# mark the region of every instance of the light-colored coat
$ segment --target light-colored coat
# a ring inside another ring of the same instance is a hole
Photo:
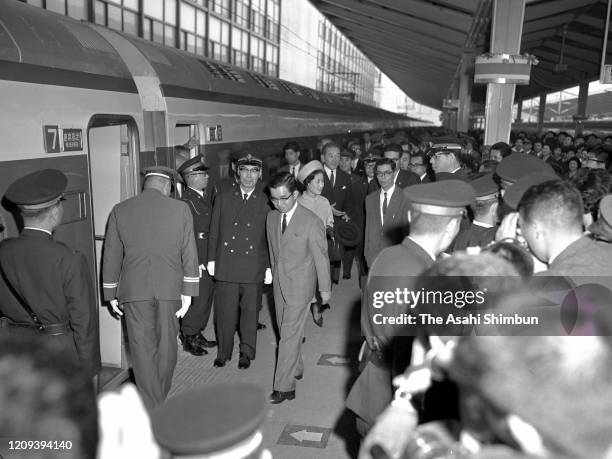
[[[308,305],[315,294],[318,280],[319,291],[331,291],[330,269],[327,251],[328,250],[325,229],[321,219],[308,209],[298,204],[284,234],[281,234],[281,213],[276,210],[270,211],[267,216],[267,234],[270,259],[274,282],[282,295],[285,302],[291,305]]]
[[[366,217],[364,243],[364,255],[368,266],[371,267],[375,258],[384,248],[401,243],[404,238],[409,233],[409,224],[407,215],[408,211],[407,202],[402,192],[402,189],[396,186],[392,195],[388,200],[388,205],[384,220],[385,221],[381,221],[380,203],[380,190],[367,195],[365,202]]]

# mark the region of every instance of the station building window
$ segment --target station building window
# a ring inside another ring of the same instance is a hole
[[[264,35],[265,27],[265,10],[266,0],[251,0],[251,30],[255,33],[259,35]]]
[[[133,0],[96,0],[94,6],[94,13],[95,23],[134,35],[138,35],[138,2]],[[80,14],[86,15],[87,7],[83,0],[68,0],[68,4],[69,16],[76,18],[75,12],[80,12]]]
[[[181,26],[180,37],[180,48],[182,49],[202,56],[206,54],[205,42],[206,32],[206,13],[202,10],[198,8],[182,2],[180,5],[180,22]]]
[[[250,15],[249,0],[233,0],[233,14],[232,18],[234,23],[239,26],[246,28],[250,27],[249,26],[249,17]]]
[[[266,47],[266,73],[271,76],[276,77],[278,76],[278,47],[275,46],[267,42]]]
[[[251,36],[250,50],[251,54],[251,69],[257,72],[264,72],[265,43],[264,41],[253,36]]]
[[[249,38],[249,33],[236,27],[233,27],[232,32],[232,64],[246,68],[248,67]]]
[[[221,16],[225,18],[230,18],[230,0],[210,0],[209,5],[209,9]]]
[[[213,59],[225,62],[229,62],[230,25],[226,22],[209,15],[209,57],[213,58]]]

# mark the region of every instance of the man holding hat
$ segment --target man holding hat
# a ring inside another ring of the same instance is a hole
[[[466,211],[466,206],[473,204],[475,197],[474,189],[466,182],[459,180],[446,180],[442,182],[435,182],[411,186],[404,189],[403,193],[409,204],[408,211],[408,219],[410,223],[410,233],[401,244],[385,248],[374,260],[368,275],[368,288],[375,282],[381,287],[384,283],[380,278],[388,277],[393,278],[402,277],[402,288],[412,289],[416,281],[416,277],[432,265],[439,254],[448,248],[458,233],[461,220]],[[362,303],[361,325],[366,341],[365,352],[362,361],[366,363],[360,375],[351,389],[346,403],[348,408],[359,416],[358,425],[367,427],[373,424],[377,416],[391,400],[392,394],[391,380],[395,373],[403,371],[410,362],[413,338],[410,336],[400,337],[395,334],[399,330],[396,325],[375,323],[374,314],[379,311],[366,301]],[[385,305],[385,315],[397,316],[404,312],[407,305]],[[385,290],[394,290],[398,285],[385,285]]]
[[[194,234],[194,223],[188,204],[169,197],[173,183],[177,178],[177,172],[161,165],[145,169],[144,189],[141,194],[116,205],[110,213],[103,254],[102,271],[104,299],[109,301],[114,312],[120,316],[125,315],[129,346],[135,379],[146,406],[150,410],[163,401],[169,392],[177,359],[178,318],[184,317],[191,303],[192,297],[198,295],[199,283],[198,256]]]
[[[10,334],[38,336],[51,347],[55,346],[63,350],[92,377],[98,373],[101,367],[97,310],[92,280],[85,256],[52,238],[54,231],[61,225],[63,214],[63,195],[69,180],[63,173],[53,168],[30,173],[11,184],[6,193],[6,199],[17,206],[23,219],[24,227],[19,237],[5,240],[0,245],[0,328]]]
[[[198,253],[198,260],[200,273],[199,294],[193,301],[191,306],[181,322],[181,332],[180,336],[184,351],[196,356],[200,356],[208,353],[205,348],[214,347],[217,342],[206,339],[201,333],[206,327],[211,313],[214,288],[214,279],[206,270],[209,230],[212,213],[212,205],[211,198],[207,190],[209,180],[208,167],[203,164],[201,154],[183,163],[178,169],[178,173],[182,176],[186,186],[182,194],[182,201],[188,204],[194,220],[194,231]]]
[[[262,282],[271,283],[271,272],[269,266],[265,221],[269,209],[268,200],[260,184],[263,162],[249,153],[237,160],[239,186],[219,192],[215,199],[208,243],[208,254],[207,272],[216,279],[214,309],[218,348],[217,356],[214,362],[214,367],[223,367],[231,358],[233,350],[234,336],[238,324],[241,342],[238,368],[247,369],[256,355],[256,342],[258,307],[262,296]]]

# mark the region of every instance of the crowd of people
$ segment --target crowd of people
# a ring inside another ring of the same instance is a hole
[[[357,430],[364,436],[361,457],[490,457],[490,447],[501,457],[604,457],[608,446],[604,433],[608,421],[583,429],[591,413],[575,407],[580,387],[594,386],[605,395],[610,381],[604,359],[610,353],[608,313],[601,308],[589,312],[582,326],[595,330],[588,336],[444,336],[427,326],[414,335],[391,323],[378,324],[366,292],[381,279],[401,279],[402,287],[425,288],[433,278],[486,276],[501,298],[495,305],[533,305],[536,297],[527,290],[534,275],[564,278],[572,290],[586,284],[612,288],[612,181],[609,170],[612,138],[548,132],[539,138],[516,132],[507,143],[482,146],[482,132],[447,138],[424,130],[366,133],[361,138],[321,139],[314,153],[291,141],[282,148],[286,163],[264,183],[265,159],[244,151],[232,155],[227,179],[211,180],[204,155],[182,159],[175,169],[157,165],[143,171],[143,193],[117,204],[110,213],[102,260],[103,295],[115,317],[124,317],[135,382],[148,416],[164,407],[177,360],[177,334],[184,350],[199,358],[216,348],[214,367],[224,367],[232,361],[235,331],[239,331],[238,369],[247,370],[256,356],[257,330],[266,327],[259,319],[264,285],[272,283],[278,350],[270,404],[292,401],[305,370],[301,355],[306,321],[310,318],[321,328],[339,278],[357,283],[364,291],[360,322],[365,341],[360,352],[359,374],[347,397],[347,407],[356,414]],[[61,221],[66,176],[57,170],[42,170],[16,180],[5,193],[23,219],[23,233],[0,244],[0,307],[3,335],[35,335],[60,351],[91,380],[101,367],[92,278],[82,255],[51,238]],[[553,403],[557,414],[547,425],[539,416]],[[213,310],[215,337],[203,335]],[[440,456],[424,455],[428,437]],[[406,313],[406,304],[393,304],[393,315]],[[90,449],[95,439],[89,433],[82,446]],[[551,404],[528,402],[542,397]],[[352,279],[353,263],[359,276]],[[530,371],[537,365],[548,370]],[[598,404],[588,399],[588,408]]]

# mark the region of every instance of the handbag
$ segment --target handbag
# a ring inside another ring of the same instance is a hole
[[[328,246],[328,253],[329,261],[332,262],[337,262],[341,261],[340,242],[335,240],[334,238],[329,238],[328,236],[327,240]]]

